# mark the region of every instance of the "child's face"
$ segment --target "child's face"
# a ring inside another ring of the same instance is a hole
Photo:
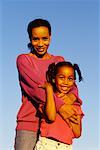
[[[44,56],[47,52],[50,42],[51,36],[49,35],[49,31],[47,27],[43,26],[41,26],[39,27],[33,28],[32,31],[32,40],[31,41],[35,51],[39,56]]]
[[[74,77],[74,72],[73,68],[65,66],[59,68],[55,78],[55,81],[57,92],[65,94],[69,92],[70,88],[71,89],[75,82]]]

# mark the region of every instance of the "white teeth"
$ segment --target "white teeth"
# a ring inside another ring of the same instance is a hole
[[[38,51],[43,51],[43,49],[38,49]]]
[[[39,52],[44,51],[44,49],[38,49]]]
[[[62,87],[62,90],[67,90],[69,88],[66,87]]]

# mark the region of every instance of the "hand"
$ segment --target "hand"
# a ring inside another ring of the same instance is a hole
[[[61,94],[56,95],[63,100],[65,104],[72,105],[76,100],[76,99],[75,95],[71,93],[67,94],[59,93]]]
[[[59,93],[61,94],[56,95],[63,100],[65,104],[71,104],[71,100],[68,96],[67,94]]]
[[[77,124],[78,124],[77,118],[77,114],[76,110],[77,112],[76,107],[75,109],[73,105],[68,105],[64,104],[59,110],[59,113],[64,120],[66,121],[67,119],[71,119],[69,120]]]
[[[77,124],[80,124],[80,121],[81,115],[77,114],[79,115],[76,115]],[[69,121],[74,123],[74,121],[73,116],[69,118]]]
[[[52,86],[49,82],[45,82],[44,84],[37,86],[40,88],[45,89],[52,88]]]
[[[78,116],[80,115],[74,115],[76,116],[72,116],[69,118],[69,122],[75,123],[76,124],[80,124],[80,121]]]

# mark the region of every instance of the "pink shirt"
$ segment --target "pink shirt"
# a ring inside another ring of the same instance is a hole
[[[43,137],[53,138],[63,143],[68,144],[72,144],[73,140],[75,137],[72,130],[68,125],[62,118],[58,113],[55,120],[55,121],[51,123],[48,123],[44,117],[43,119],[42,117],[41,122],[40,129],[42,138]],[[78,101],[74,103],[74,107],[76,108],[77,112],[77,114],[79,114],[83,116],[84,115],[81,109],[81,106],[79,106],[83,103],[82,102],[78,97],[78,95],[77,90],[74,91],[73,89],[74,94],[77,96],[78,100]]]
[[[17,61],[17,67],[19,75],[19,81],[21,89],[22,95],[22,104],[18,113],[17,118],[17,125],[16,129],[19,130],[27,130],[36,131],[38,130],[39,122],[39,116],[37,112],[39,104],[44,104],[45,102],[45,90],[38,88],[39,83],[40,84],[43,84],[46,79],[45,75],[49,65],[50,64],[54,62],[58,63],[57,62],[65,60],[63,58],[63,57],[58,56],[54,56],[52,55],[51,59],[44,60],[39,58],[38,59],[29,54],[22,54],[18,56]],[[61,99],[57,100],[55,95],[55,101],[57,109],[58,110],[64,103]]]

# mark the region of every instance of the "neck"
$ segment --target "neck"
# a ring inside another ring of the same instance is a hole
[[[37,58],[44,59],[50,59],[51,57],[51,55],[47,53],[43,55],[39,55],[32,52],[31,54],[36,58],[39,59]]]

